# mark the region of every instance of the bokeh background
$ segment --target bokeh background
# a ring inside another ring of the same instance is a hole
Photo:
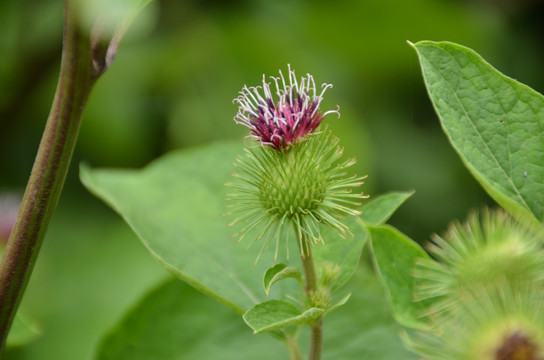
[[[541,92],[544,88],[544,28],[544,2],[537,0],[339,0],[335,1],[271,0],[156,0],[145,9],[122,42],[113,65],[98,82],[90,98],[65,188],[24,301],[25,312],[42,334],[27,345],[9,350],[7,359],[90,359],[100,338],[149,287],[168,276],[149,256],[131,232],[111,210],[87,193],[78,180],[78,163],[85,162],[98,167],[141,167],[169,150],[197,146],[210,142],[244,137],[247,131],[231,121],[237,109],[232,102],[243,85],[259,85],[263,74],[274,75],[290,63],[300,76],[311,72],[318,83],[333,83],[335,87],[327,92],[324,109],[340,107],[342,118],[331,117],[326,120],[343,142],[346,154],[357,157],[356,173],[369,175],[365,190],[371,196],[394,190],[416,190],[415,194],[389,222],[422,244],[435,232],[441,233],[452,219],[463,219],[470,210],[493,204],[461,163],[445,137],[424,88],[416,54],[406,41],[447,40],[470,46],[501,71]],[[56,85],[60,63],[62,36],[62,2],[58,0],[0,1],[0,193],[22,192],[32,165]]]

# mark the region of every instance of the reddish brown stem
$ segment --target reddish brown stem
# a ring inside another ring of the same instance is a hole
[[[8,241],[0,267],[0,355],[4,347],[10,327],[27,284],[51,218],[57,205],[77,138],[82,113],[90,92],[98,76],[92,60],[93,53],[88,36],[83,35],[76,21],[76,15],[71,3],[67,0],[65,4],[63,50],[60,74],[55,96],[28,183],[21,204],[17,220]]]

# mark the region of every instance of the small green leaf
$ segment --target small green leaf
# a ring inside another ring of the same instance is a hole
[[[385,223],[404,202],[414,194],[413,190],[408,192],[393,192],[381,195],[368,201],[362,208],[362,214],[360,217],[365,224],[377,226]]]
[[[414,302],[414,296],[415,280],[413,276],[417,260],[421,258],[429,258],[426,252],[415,242],[391,226],[384,225],[376,227],[369,227],[371,235],[371,241],[375,265],[385,285],[393,307],[393,314],[396,320],[402,325],[413,328],[424,328],[423,324],[419,319],[422,313],[424,306],[422,303]]]
[[[326,309],[325,314],[327,314],[333,311],[346,304],[347,302],[350,298],[352,294],[350,293],[345,296],[339,301]]]
[[[302,287],[304,287],[304,283],[303,281],[301,272],[297,269],[293,267],[288,267],[284,263],[280,263],[275,265],[267,270],[264,276],[264,288],[267,295],[269,294],[270,288],[274,283],[283,279],[289,278],[293,278],[297,280]]]
[[[540,94],[527,86],[502,74],[485,61],[482,57],[470,49],[453,43],[422,41],[414,45],[420,60],[426,86],[445,133],[467,167],[484,188],[496,201],[513,215],[526,217],[533,220],[544,221],[544,167],[541,162],[544,157],[544,97]]]
[[[295,325],[306,324],[316,319],[324,313],[324,310],[319,308],[311,308],[301,313],[299,309],[294,305],[288,302],[280,300],[270,300],[256,305],[245,313],[243,316],[244,321],[254,330],[254,333],[276,330]]]

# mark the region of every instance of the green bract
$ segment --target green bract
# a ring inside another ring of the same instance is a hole
[[[235,163],[238,172],[234,174],[238,181],[226,184],[234,190],[226,198],[231,201],[231,213],[239,216],[228,225],[243,224],[236,235],[239,241],[250,234],[255,236],[255,241],[264,239],[263,252],[274,239],[276,243],[276,258],[281,238],[289,239],[289,226],[293,228],[303,256],[304,241],[315,243],[323,242],[320,229],[320,223],[336,229],[342,236],[349,232],[348,226],[341,221],[341,215],[359,215],[360,211],[354,209],[365,196],[361,193],[353,193],[353,189],[362,185],[364,177],[347,176],[346,169],[355,163],[354,158],[339,162],[343,152],[338,139],[327,129],[308,135],[306,140],[300,141],[281,151],[254,142],[245,147],[245,156],[238,156]]]

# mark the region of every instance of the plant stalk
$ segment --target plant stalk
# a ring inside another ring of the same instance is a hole
[[[59,79],[55,95],[27,186],[20,207],[17,220],[10,235],[0,266],[0,358],[4,348],[9,330],[29,279],[50,221],[58,202],[78,135],[82,113],[93,85],[104,69],[97,69],[93,62],[93,49],[89,37],[84,35],[78,25],[72,2],[68,0],[65,2],[64,17],[63,48]]]
[[[302,241],[299,241],[302,247],[301,252],[301,257],[305,274],[306,286],[305,290],[309,300],[311,300],[313,296],[318,290],[318,282],[310,244],[306,237],[302,236]],[[322,354],[323,332],[323,317],[321,316],[313,322],[311,326],[311,340],[309,360],[320,360]]]

